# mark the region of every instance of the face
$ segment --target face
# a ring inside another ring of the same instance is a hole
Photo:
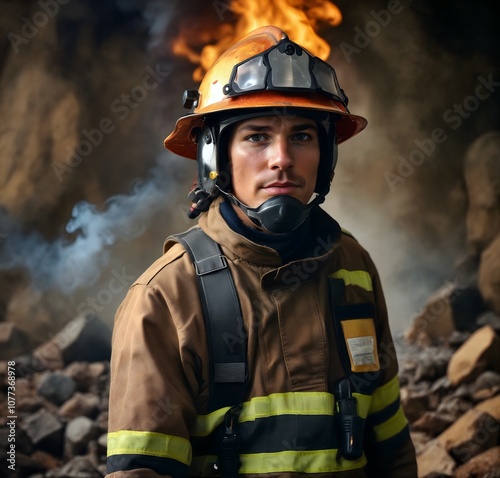
[[[311,119],[285,115],[283,116],[264,116],[243,121],[234,128],[229,143],[229,155],[233,189],[233,195],[249,207],[257,207],[273,196],[289,195],[306,204],[314,193],[320,156],[317,123]],[[245,215],[241,216],[245,220],[249,220]]]

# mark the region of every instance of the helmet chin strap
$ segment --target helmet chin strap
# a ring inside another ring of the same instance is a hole
[[[275,196],[265,201],[259,206],[255,208],[251,208],[240,201],[233,195],[225,191],[220,190],[231,202],[239,207],[255,225],[270,233],[284,233],[291,232],[301,225],[307,218],[312,208],[323,202],[325,198],[325,194],[321,194],[308,204],[304,204],[300,201],[292,196],[284,195]]]

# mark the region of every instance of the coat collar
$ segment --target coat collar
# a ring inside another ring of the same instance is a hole
[[[277,251],[270,247],[256,243],[244,236],[233,231],[222,216],[220,210],[220,205],[224,198],[219,196],[211,205],[209,211],[201,216],[198,224],[208,235],[222,246],[226,254],[230,255],[232,259],[239,258],[249,263],[260,266],[283,269],[289,265],[282,265],[282,260]],[[311,232],[306,257],[300,260],[289,263],[294,264],[309,260],[323,260],[330,256],[339,241],[341,231],[339,224],[318,206],[311,213]]]

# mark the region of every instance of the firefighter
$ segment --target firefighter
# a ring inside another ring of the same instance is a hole
[[[299,476],[403,478],[417,477],[415,455],[399,396],[398,367],[378,273],[368,253],[320,207],[330,187],[337,159],[337,145],[365,129],[366,119],[349,113],[346,95],[339,85],[333,68],[295,43],[279,28],[269,26],[252,31],[230,48],[210,67],[197,91],[186,90],[184,105],[195,110],[179,119],[164,145],[170,152],[197,161],[197,186],[191,193],[191,217],[199,216],[199,224],[185,233],[167,238],[162,256],[133,284],[116,314],[112,348],[108,446],[108,478],[210,476],[245,476],[292,477]]]

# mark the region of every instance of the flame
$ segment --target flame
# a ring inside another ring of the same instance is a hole
[[[292,40],[298,43],[315,55],[325,60],[330,56],[330,45],[316,33],[321,24],[335,26],[341,23],[342,15],[338,7],[328,0],[275,0],[271,2],[267,0],[225,0],[226,3],[214,1],[213,5],[219,8],[219,16],[234,17],[235,21],[219,23],[216,28],[212,28],[201,20],[195,28],[191,19],[189,24],[180,25],[180,32],[171,47],[175,55],[186,58],[197,66],[193,73],[193,80],[197,82],[201,81],[205,73],[219,56],[240,38],[249,32],[259,27],[267,25],[274,25],[284,30]],[[193,36],[193,30],[198,33]]]

